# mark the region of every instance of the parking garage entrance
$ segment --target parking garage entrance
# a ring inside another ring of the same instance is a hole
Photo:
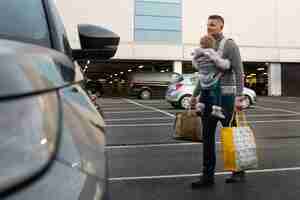
[[[129,92],[128,90],[130,83],[130,75],[134,73],[169,73],[173,72],[173,61],[164,61],[142,60],[121,60],[115,59],[115,60],[104,62],[97,62],[88,64],[87,75],[88,79],[93,82],[97,82],[102,86],[97,88],[101,89],[101,92],[104,96],[115,97],[128,97]],[[269,63],[259,62],[245,62],[244,65],[245,82],[245,86],[249,88],[254,90],[257,94],[263,96],[268,94],[268,73]],[[192,67],[192,63],[190,61],[186,61],[182,63],[182,74],[191,74],[197,71]],[[163,99],[163,96],[159,97]]]
[[[159,73],[163,74],[171,73],[173,70],[173,61],[164,61],[142,60],[120,60],[117,59],[104,62],[89,63],[87,71],[87,77],[90,81],[97,82],[101,82],[102,86],[102,90],[103,96],[114,97],[128,97],[129,92],[128,90],[130,83],[130,78],[132,74],[137,73],[151,73],[155,74]]]
[[[247,87],[254,90],[257,94],[257,95],[266,96],[268,95],[268,75],[269,77],[268,71],[269,67],[269,63],[249,62],[245,62],[244,65],[244,72],[245,76],[244,81],[245,87]]]

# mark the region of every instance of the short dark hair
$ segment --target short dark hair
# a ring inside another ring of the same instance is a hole
[[[211,15],[207,18],[209,19],[216,20],[220,20],[224,25],[224,18],[222,16],[218,15]]]

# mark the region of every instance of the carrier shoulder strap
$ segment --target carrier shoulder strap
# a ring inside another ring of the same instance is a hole
[[[233,40],[230,38],[224,37],[220,42],[217,52],[218,52],[220,56],[223,56],[223,54],[226,42],[229,40]]]

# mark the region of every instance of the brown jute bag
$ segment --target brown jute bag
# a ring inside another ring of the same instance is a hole
[[[186,110],[188,111],[181,112],[176,114],[175,124],[174,122],[175,133],[174,138],[180,140],[189,140],[195,142],[201,142],[202,140],[202,124],[201,119],[197,114],[195,110]]]

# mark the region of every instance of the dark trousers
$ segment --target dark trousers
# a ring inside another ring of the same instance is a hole
[[[203,132],[203,176],[208,177],[208,178],[214,176],[216,163],[216,148],[215,133],[217,124],[219,120],[215,116],[211,116],[212,106],[212,97],[209,95],[205,94],[201,94],[200,101],[204,103],[205,104],[205,108],[202,116]],[[221,98],[223,112],[225,116],[225,119],[220,120],[223,126],[229,126],[232,116],[234,112],[234,106],[235,96],[233,95],[223,95]]]

